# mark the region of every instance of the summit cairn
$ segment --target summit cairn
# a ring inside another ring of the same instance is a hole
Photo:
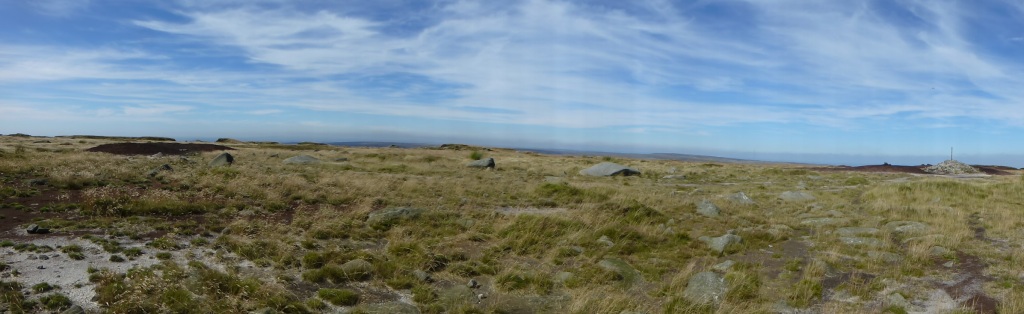
[[[955,160],[950,159],[942,162],[936,165],[924,168],[923,171],[933,174],[948,175],[973,174],[980,173],[979,170],[971,166]]]

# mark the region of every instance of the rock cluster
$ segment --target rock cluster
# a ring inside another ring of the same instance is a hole
[[[971,166],[955,160],[947,160],[935,165],[924,168],[923,171],[933,174],[949,175],[968,174],[973,174],[980,173],[979,170]]]

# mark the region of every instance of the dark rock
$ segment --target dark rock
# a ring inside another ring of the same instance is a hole
[[[147,176],[152,177],[156,176],[159,172],[164,171],[171,171],[173,170],[171,166],[167,164],[164,164],[160,166],[151,170],[147,173]]]
[[[495,168],[495,162],[493,158],[483,158],[485,159],[476,160],[471,162],[467,164],[467,167],[478,168],[488,168],[492,169]]]
[[[614,176],[618,175],[627,176],[641,175],[640,171],[635,169],[611,162],[603,162],[588,168],[580,171],[580,175],[595,176]]]

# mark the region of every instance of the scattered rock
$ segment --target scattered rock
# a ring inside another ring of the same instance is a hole
[[[419,281],[429,283],[433,281],[433,279],[430,274],[424,271],[420,270],[417,270],[413,271],[414,278],[415,276]]]
[[[601,268],[615,273],[626,283],[630,285],[641,282],[643,279],[639,271],[621,259],[612,257],[603,259],[598,265]]]
[[[418,217],[423,211],[422,209],[406,207],[399,207],[395,208],[391,208],[379,210],[369,213],[366,223],[372,227],[378,229],[386,229],[403,220],[412,219]]]
[[[606,245],[607,247],[611,247],[614,246],[614,242],[611,241],[610,238],[604,235],[603,235],[596,241],[599,243]]]
[[[971,166],[955,160],[946,160],[936,165],[924,168],[923,171],[933,174],[948,175],[973,174],[982,173],[979,170]]]
[[[862,227],[845,227],[837,229],[838,234],[843,237],[847,237],[866,236],[864,235],[870,236],[878,234],[880,230],[876,228]]]
[[[480,286],[480,284],[474,279],[470,279],[468,283],[467,282],[467,287],[474,289],[479,288]]]
[[[483,158],[485,159],[475,160],[467,164],[467,167],[476,168],[483,168],[494,169],[495,167],[495,162],[493,158]]]
[[[868,257],[888,263],[896,263],[901,262],[903,258],[899,254],[887,252],[877,251],[871,251],[867,252]]]
[[[905,299],[903,295],[899,293],[893,293],[887,297],[885,301],[885,305],[889,307],[894,307],[901,308],[905,310],[911,308],[911,303]]]
[[[814,196],[807,192],[801,191],[787,191],[780,194],[780,198],[785,201],[809,201],[816,200]]]
[[[816,227],[845,224],[849,221],[844,218],[839,218],[824,217],[820,218],[811,218],[802,220],[800,225],[804,225]]]
[[[74,305],[69,308],[59,313],[62,314],[84,314],[86,313],[82,307],[77,305]]]
[[[698,239],[702,241],[713,251],[721,255],[728,246],[742,242],[742,238],[740,236],[736,235],[730,230],[730,232],[726,234],[719,237],[712,238],[707,236],[703,236]]]
[[[211,167],[229,166],[233,164],[235,158],[231,154],[224,152],[226,153],[222,153],[209,162],[208,165]]]
[[[684,175],[667,175],[663,177],[663,179],[678,180],[682,180],[686,179],[686,176]]]
[[[168,164],[163,164],[163,165],[153,169],[146,173],[148,177],[152,177],[156,176],[159,172],[164,171],[173,171],[172,167]]]
[[[563,283],[573,278],[574,274],[571,272],[562,271],[557,273],[553,276],[553,281],[557,283]]]
[[[936,257],[943,257],[951,253],[951,251],[944,247],[940,246],[932,246],[929,250],[929,256]]]
[[[288,158],[283,161],[286,164],[315,164],[321,162],[317,158],[307,155],[300,155]]]
[[[265,307],[260,309],[249,312],[251,314],[275,314],[278,312],[274,309],[269,307]]]
[[[736,192],[738,193],[730,194],[727,198],[727,199],[733,202],[744,205],[751,205],[755,204],[755,202],[743,192]]]
[[[705,271],[698,273],[691,277],[683,293],[683,297],[689,301],[696,304],[706,304],[710,303],[717,304],[722,300],[728,291],[728,287],[723,276],[714,272]]]
[[[341,269],[347,277],[355,279],[359,279],[368,278],[372,274],[373,270],[373,265],[369,262],[365,260],[361,259],[356,259],[345,263],[341,265]]]
[[[928,226],[924,223],[912,221],[894,221],[886,224],[884,227],[892,232],[904,234],[919,233],[927,230]]]
[[[697,212],[702,215],[709,217],[716,217],[720,215],[720,210],[715,204],[708,200],[704,199],[699,203],[697,205]]]
[[[25,231],[29,234],[45,234],[50,233],[50,229],[46,228],[39,227],[39,226],[35,224],[31,224]]]
[[[419,314],[420,312],[418,308],[414,305],[409,304],[397,301],[383,303],[363,306],[359,307],[359,312],[370,314]]]
[[[862,246],[873,247],[877,247],[882,246],[883,242],[880,239],[861,237],[842,237],[838,240],[847,245]]]
[[[711,268],[713,269],[720,272],[725,272],[732,268],[735,264],[735,262],[731,260],[727,260],[723,262],[715,265]]]
[[[36,179],[31,179],[25,182],[28,184],[31,185],[46,185],[48,184],[48,180],[44,178],[34,178]]]
[[[580,171],[580,175],[595,176],[614,176],[618,175],[627,176],[631,176],[640,175],[640,171],[635,169],[611,162],[603,162],[588,168]]]
[[[927,235],[907,238],[901,241],[902,244],[907,244],[913,242],[925,241],[932,240],[938,240],[944,238],[944,235],[940,234],[930,234],[932,235]]]

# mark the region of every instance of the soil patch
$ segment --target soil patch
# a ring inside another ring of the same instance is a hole
[[[959,306],[973,309],[977,313],[996,313],[999,303],[998,301],[984,293],[983,288],[984,283],[993,279],[983,274],[984,270],[988,265],[978,257],[958,251],[951,270],[956,274],[952,280],[941,282],[939,283],[942,289],[958,302]],[[945,268],[943,264],[947,261],[938,258],[935,262],[935,266]]]
[[[104,144],[88,149],[89,152],[101,152],[122,155],[153,155],[159,153],[166,155],[183,155],[192,153],[205,152],[228,150],[234,150],[233,148],[225,146],[213,144],[173,143],[156,142],[158,143],[120,143]]]

